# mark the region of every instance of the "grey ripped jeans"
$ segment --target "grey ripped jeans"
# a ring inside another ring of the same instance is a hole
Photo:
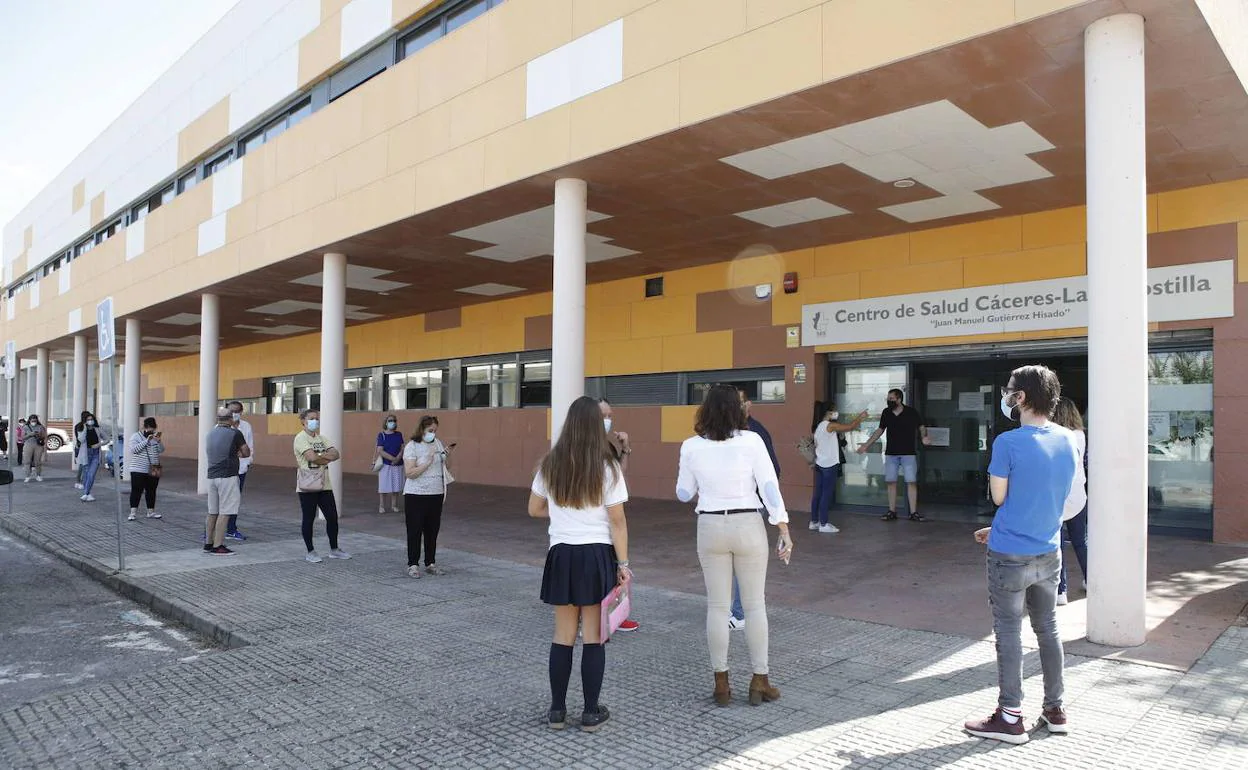
[[[999,685],[999,705],[1004,708],[1020,709],[1023,697],[1022,673],[1023,665],[1021,630],[1024,613],[1029,616],[1039,644],[1044,683],[1044,707],[1061,706],[1064,693],[1063,673],[1064,653],[1056,622],[1056,599],[1060,567],[1060,555],[1058,551],[1035,556],[1006,554],[989,550],[987,554],[987,575],[996,644]]]

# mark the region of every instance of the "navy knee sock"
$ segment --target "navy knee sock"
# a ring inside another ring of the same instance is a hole
[[[551,710],[566,710],[566,696],[571,674],[573,662],[573,646],[552,643],[549,652],[549,673],[551,693]]]
[[[582,650],[582,664],[581,668],[584,696],[585,712],[591,712],[596,711],[605,671],[605,648],[603,644],[584,644]]]

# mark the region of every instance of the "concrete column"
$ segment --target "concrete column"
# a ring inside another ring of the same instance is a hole
[[[1087,254],[1089,294],[1089,434],[1095,447],[1090,456],[1089,487],[1091,515],[1089,525],[1088,640],[1110,646],[1136,646],[1146,641],[1145,610],[1147,547],[1147,485],[1148,357],[1146,200],[1144,18],[1135,14],[1120,14],[1093,22],[1085,32],[1086,165],[1087,187]]]
[[[206,444],[208,432],[215,426],[218,400],[219,339],[220,321],[219,296],[212,294],[203,294],[201,298],[200,363],[199,380],[198,451],[198,492],[203,495],[208,493]]]
[[[122,411],[124,421],[123,438],[128,442],[129,437],[138,431],[140,422],[140,380],[142,362],[141,339],[141,323],[138,319],[126,318],[124,384],[123,390],[124,404]]]
[[[35,413],[39,415],[41,421],[47,422],[48,417],[49,398],[50,366],[49,350],[45,347],[41,347],[36,350],[35,383]]]
[[[83,335],[74,335],[74,358],[72,366],[72,391],[70,417],[72,424],[77,424],[81,417],[81,412],[87,409],[88,372],[89,368],[87,338]],[[77,465],[77,458],[75,454],[70,466],[76,469]]]
[[[551,430],[552,443],[557,441],[571,403],[584,394],[585,349],[585,320],[587,184],[579,179],[559,179],[555,186],[552,342],[552,397]]]
[[[320,405],[320,430],[336,447],[344,459],[329,465],[329,474],[339,513],[343,513],[342,494],[343,463],[349,461],[343,429],[343,387],[345,354],[346,257],[342,254],[325,253],[323,263],[321,356]]]

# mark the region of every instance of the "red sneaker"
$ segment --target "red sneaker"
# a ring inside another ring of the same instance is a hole
[[[1062,707],[1058,706],[1044,709],[1041,716],[1041,723],[1047,727],[1048,732],[1055,734],[1068,734],[1070,731],[1066,713]]]
[[[999,707],[989,718],[965,723],[963,728],[973,736],[1000,741],[1012,744],[1023,744],[1029,741],[1029,735],[1024,726],[1021,718],[1013,724],[1006,721]]]
[[[625,632],[631,632],[636,631],[639,627],[638,623],[630,619],[626,619],[619,627],[618,631]]]

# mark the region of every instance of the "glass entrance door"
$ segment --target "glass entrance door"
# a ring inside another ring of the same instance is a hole
[[[845,433],[846,444],[844,451],[846,461],[842,469],[841,489],[836,498],[842,504],[886,507],[888,503],[884,480],[883,439],[876,443],[866,455],[857,454],[857,447],[866,441],[879,425],[879,417],[885,407],[888,390],[896,388],[908,393],[908,367],[905,363],[891,365],[842,367],[837,369],[833,402],[843,421],[849,421],[862,410],[868,411],[868,417],[861,425],[859,430]]]
[[[919,448],[920,510],[955,508],[964,512],[980,514],[991,511],[987,480],[988,451],[1000,416],[997,409],[998,375],[991,361],[973,362],[940,362],[913,365],[915,398],[912,403],[920,412],[928,429],[930,444]]]

